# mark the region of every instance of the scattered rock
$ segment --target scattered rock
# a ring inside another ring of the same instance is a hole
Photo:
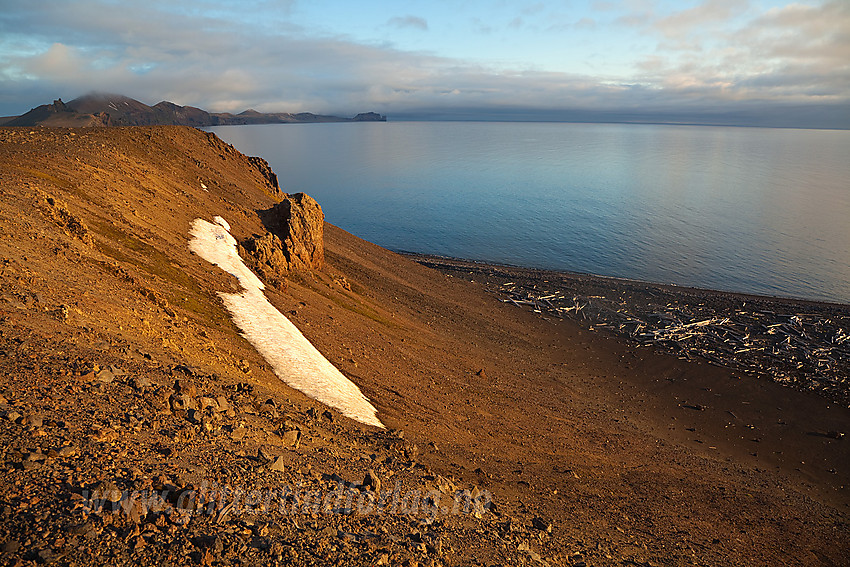
[[[286,469],[284,460],[282,456],[278,456],[270,466],[269,464],[269,470],[277,472],[284,472]]]
[[[63,322],[67,321],[69,312],[69,308],[66,304],[62,304],[50,312],[53,317],[58,320]]]
[[[202,419],[199,410],[195,409],[189,409],[185,411],[185,417],[190,423],[194,425],[198,425],[202,424]]]
[[[68,445],[62,447],[57,450],[57,456],[63,458],[67,458],[75,456],[78,452],[78,448],[73,445]]]
[[[197,389],[195,385],[191,380],[185,379],[177,379],[174,384],[174,391],[178,394],[184,395],[189,397],[193,397],[197,396]]]
[[[444,494],[454,494],[457,490],[457,486],[453,482],[446,478],[440,475],[437,475],[434,484],[437,490]]]
[[[231,439],[235,441],[241,441],[245,436],[248,430],[244,426],[240,425],[233,430],[231,434]]]
[[[282,432],[284,433],[281,436],[284,446],[290,447],[298,449],[300,445],[301,435],[301,431],[297,429],[293,429]]]
[[[110,370],[105,368],[99,371],[96,375],[96,380],[103,384],[109,384],[113,382],[116,377],[114,373]]]
[[[347,291],[351,291],[352,289],[350,284],[344,276],[335,276],[333,279],[334,283],[335,283]]]
[[[123,493],[113,481],[101,481],[92,493],[92,500],[100,500],[105,503],[116,504],[122,501]]]
[[[276,419],[280,416],[274,405],[267,403],[263,404],[259,409],[260,414],[268,414],[272,419]]]
[[[549,567],[550,564],[543,559],[540,555],[531,549],[527,542],[523,542],[517,547],[518,551],[527,553],[532,560],[546,567]]]
[[[418,457],[419,451],[418,446],[415,444],[406,442],[404,445],[404,453],[406,458],[411,462],[415,463]]]
[[[42,416],[37,414],[32,414],[26,417],[28,425],[33,426],[31,427],[39,428],[43,427],[44,420]]]
[[[16,553],[20,550],[21,546],[20,542],[14,539],[11,539],[4,543],[3,548],[3,553]]]
[[[109,364],[108,368],[113,375],[117,378],[123,377],[127,375],[127,372],[121,368],[115,365]]]
[[[46,196],[45,200],[47,205],[46,211],[51,218],[63,229],[69,234],[78,238],[88,245],[93,243],[92,237],[88,228],[81,218],[71,212],[64,202],[51,196]]]
[[[381,482],[377,475],[375,474],[374,470],[370,468],[367,471],[361,484],[361,487],[371,489],[376,495],[380,495],[381,486]]]
[[[540,517],[535,517],[532,521],[532,527],[539,530],[543,531],[547,533],[551,533],[553,528],[552,523],[547,521]]]
[[[198,408],[197,404],[194,398],[184,393],[172,394],[168,401],[173,412],[182,411],[197,410]]]
[[[39,451],[35,451],[33,452],[27,452],[24,458],[24,461],[31,461],[29,462],[36,461],[41,462],[46,460],[47,456]]]
[[[144,520],[148,513],[148,509],[145,501],[143,498],[135,497],[131,494],[128,494],[121,500],[120,505],[122,511],[132,523],[139,524]]]
[[[61,556],[53,551],[50,547],[46,547],[46,548],[39,550],[37,554],[40,563],[49,564],[53,563],[59,560]]]
[[[117,441],[120,435],[115,430],[108,428],[101,430],[97,432],[92,436],[92,440],[97,443],[111,443]]]
[[[257,453],[258,460],[262,463],[269,462],[275,460],[276,456],[272,453],[271,453],[267,447],[263,447],[261,446],[258,450],[258,455]]]

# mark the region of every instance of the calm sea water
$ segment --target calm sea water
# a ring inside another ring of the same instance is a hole
[[[389,122],[218,127],[210,129],[243,152],[268,159],[286,192],[306,191],[322,204],[327,220],[361,237],[391,249],[719,289],[850,303],[850,131],[599,124],[440,122]]]

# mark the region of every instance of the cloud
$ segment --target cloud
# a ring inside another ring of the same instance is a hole
[[[695,32],[702,34],[714,24],[724,24],[736,16],[742,14],[747,10],[749,2],[742,0],[708,0],[691,8],[676,12],[655,22],[654,27],[669,38],[683,38]]]
[[[819,67],[831,67],[835,71],[846,69],[850,61],[850,3],[842,1],[833,1],[820,6],[807,6],[794,4],[778,9],[771,10],[755,20],[739,34],[741,43],[749,47],[753,56],[765,59],[802,63]]]
[[[393,17],[388,21],[388,25],[399,28],[410,28],[424,31],[428,31],[428,23],[424,18],[410,15],[402,17]]]
[[[523,28],[525,25],[525,20],[521,17],[517,16],[509,21],[507,26],[508,28],[516,30]]]
[[[596,28],[597,24],[596,20],[592,18],[584,17],[574,23],[574,28],[582,30],[591,30]]]
[[[249,1],[241,11],[228,2],[185,2],[174,4],[161,0],[121,3],[78,0],[74,10],[57,10],[53,3],[42,0],[7,0],[0,17],[0,115],[17,113],[60,96],[66,100],[92,90],[119,92],[152,104],[164,99],[218,111],[304,111],[349,114],[373,109],[384,114],[447,113],[456,108],[518,113],[521,106],[536,116],[567,110],[589,113],[693,111],[699,108],[752,109],[754,104],[849,104],[850,92],[850,3],[840,0],[814,5],[793,5],[745,17],[729,1],[711,0],[686,10],[659,15],[654,4],[638,0],[629,1],[629,23],[657,45],[655,51],[635,53],[631,75],[602,77],[563,72],[535,71],[521,63],[496,69],[471,61],[401,50],[388,45],[359,43],[343,35],[323,34],[294,25],[287,14],[294,9],[291,2],[274,2],[275,11],[256,13],[250,11],[273,4],[266,0]],[[600,30],[615,20],[624,26],[624,12],[608,5],[604,17],[579,23]],[[429,23],[415,15],[390,19],[389,25],[425,30]]]
[[[783,103],[850,102],[850,4],[842,0],[830,1],[817,5],[791,4],[765,12],[756,17],[744,18],[746,4],[727,0],[710,0],[692,8],[674,13],[646,24],[645,31],[660,35],[656,52],[641,59],[635,66],[641,72],[635,78],[642,83],[655,85],[669,92],[689,97],[698,96],[723,102],[757,100],[763,103]]]

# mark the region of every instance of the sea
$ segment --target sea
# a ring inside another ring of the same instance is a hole
[[[227,126],[208,128],[244,153],[264,157],[277,173],[283,192],[307,192],[321,204],[328,221],[356,235],[393,250],[680,285],[850,304],[850,131],[664,125],[489,122],[388,122]]]

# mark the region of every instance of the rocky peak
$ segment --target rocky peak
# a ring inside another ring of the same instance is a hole
[[[60,98],[55,100],[51,106],[51,110],[54,112],[71,112],[72,110],[66,106],[66,105]]]

